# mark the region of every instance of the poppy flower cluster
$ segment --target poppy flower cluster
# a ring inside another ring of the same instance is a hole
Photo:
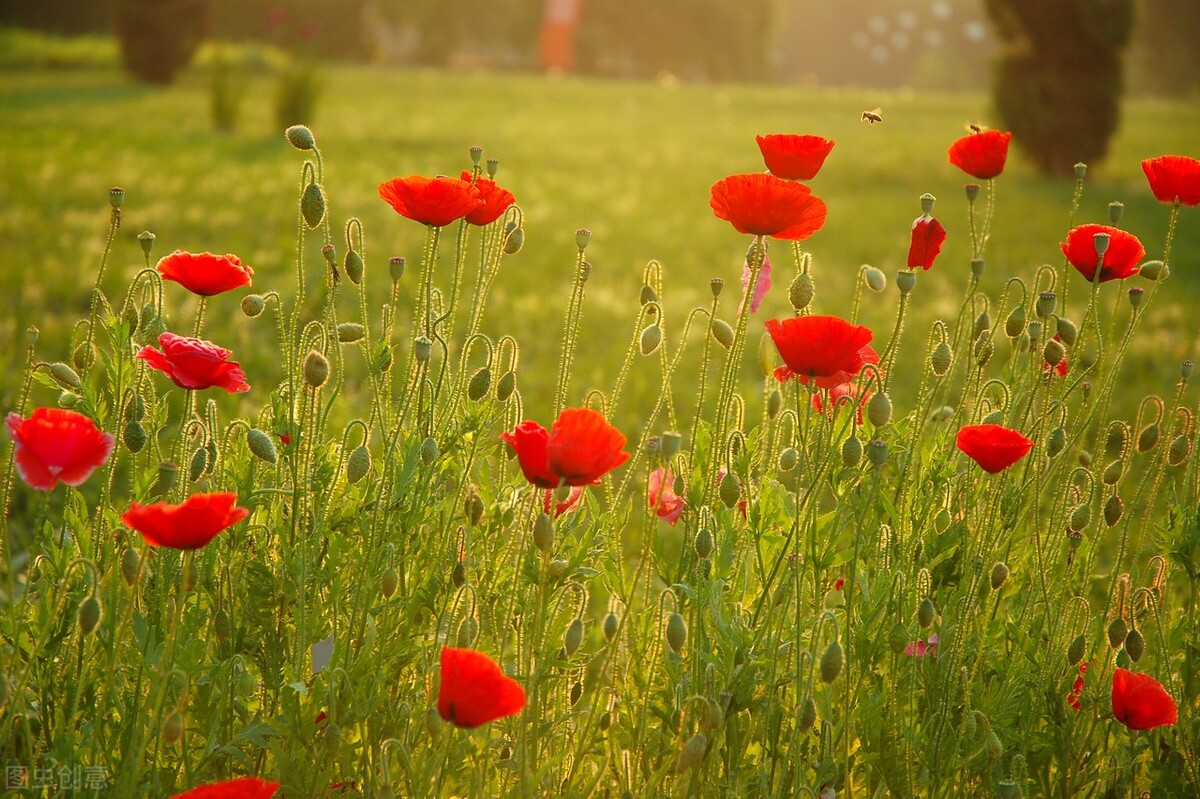
[[[219,256],[208,252],[196,254],[177,250],[159,260],[156,269],[163,279],[178,283],[191,292],[200,296],[208,297],[251,285],[253,270],[248,266],[242,264],[237,256],[229,254]]]
[[[240,393],[248,391],[250,387],[238,362],[228,360],[231,352],[208,341],[167,332],[159,336],[160,351],[149,345],[143,347],[135,356],[145,361],[151,367],[164,373],[179,387],[190,390],[199,390],[215,387],[222,388],[231,393]]]
[[[280,787],[280,783],[262,780],[256,777],[244,777],[238,779],[202,785],[174,796],[172,799],[272,799]]]
[[[445,226],[483,208],[485,204],[485,199],[480,189],[468,180],[443,176],[428,178],[418,175],[402,178],[394,178],[379,185],[377,194],[398,213],[407,218],[432,227]]]
[[[874,335],[868,327],[853,324],[839,317],[812,315],[781,320],[769,320],[765,326],[785,364],[775,370],[775,377],[782,382],[795,376],[803,385],[812,382],[820,388],[832,389],[848,382],[868,363],[878,363],[880,356],[868,345]]]
[[[121,518],[122,523],[141,534],[147,545],[185,550],[194,550],[204,547],[219,533],[247,517],[250,510],[236,506],[237,494],[223,493],[194,494],[178,505],[162,502],[145,505],[134,502]]]
[[[666,468],[658,468],[651,472],[648,479],[647,497],[649,506],[653,508],[657,516],[674,526],[681,516],[686,506],[684,498],[679,496],[675,493],[674,484],[675,477],[671,470]]]
[[[631,456],[623,450],[627,439],[599,413],[589,408],[564,409],[549,431],[536,422],[524,420],[511,431],[501,434],[500,438],[511,446],[516,453],[520,467],[528,482],[540,488],[555,488],[560,485],[583,486],[598,483],[605,474],[623,464]]]
[[[1200,161],[1184,156],[1168,155],[1142,161],[1142,167],[1152,191],[1160,202],[1168,204],[1177,204],[1190,207],[1200,206]]]
[[[437,706],[440,717],[462,728],[472,729],[497,719],[518,714],[524,707],[527,698],[521,684],[504,674],[499,666],[486,655],[475,650],[447,647],[442,648],[440,658],[440,680]]]
[[[26,420],[16,413],[9,413],[5,419],[14,447],[14,463],[19,475],[32,488],[44,491],[52,490],[59,482],[78,487],[89,478],[93,471],[104,463],[112,452],[115,441],[113,435],[102,432],[91,418],[73,410],[53,408],[36,408]]]
[[[1085,224],[1074,228],[1068,233],[1066,241],[1059,245],[1071,266],[1090,282],[1096,280],[1097,267],[1099,269],[1099,282],[1128,278],[1138,273],[1138,264],[1145,255],[1145,249],[1137,237],[1126,231],[1102,224]],[[1102,259],[1096,245],[1096,234],[1108,235],[1108,243]]]
[[[772,134],[764,136],[758,135],[756,140],[768,170],[777,177],[789,180],[810,180],[815,177],[834,146],[835,142],[814,135]]]
[[[1001,174],[1005,166],[1012,133],[992,130],[983,130],[974,132],[955,141],[948,150],[949,162],[974,178],[981,180],[989,180]]]
[[[827,206],[804,185],[768,174],[755,173],[727,176],[711,187],[710,206],[717,217],[730,222],[737,231],[741,233],[798,241],[809,238],[823,226],[827,213]]]
[[[1174,724],[1178,721],[1178,709],[1175,701],[1161,684],[1149,675],[1136,673],[1117,667],[1113,674],[1111,697],[1113,716],[1132,730],[1147,730],[1162,726]]]
[[[988,473],[998,473],[1020,461],[1032,449],[1033,443],[1018,431],[994,424],[967,425],[960,429],[956,437],[956,446]]]

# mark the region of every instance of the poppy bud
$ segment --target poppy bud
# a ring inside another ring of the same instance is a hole
[[[467,616],[460,624],[457,630],[456,637],[456,646],[459,648],[470,648],[478,633],[478,623],[473,616]]]
[[[155,234],[149,231],[142,231],[137,237],[140,246],[145,256],[150,256],[156,238]]]
[[[68,391],[62,391],[57,400],[59,406],[63,408],[74,408],[78,403],[80,399],[78,395]]]
[[[877,468],[881,467],[887,459],[889,452],[888,444],[884,441],[880,439],[874,439],[868,442],[866,449],[869,461]]]
[[[979,194],[981,187],[978,183],[967,183],[964,187],[966,197],[969,203],[974,203]]]
[[[1118,649],[1122,647],[1126,639],[1128,632],[1128,627],[1123,617],[1118,616],[1109,624],[1107,632],[1108,638],[1110,645],[1113,649]]]
[[[903,623],[897,622],[889,632],[888,641],[889,648],[893,654],[899,655],[906,649],[909,641],[909,637],[907,629]]]
[[[174,486],[177,478],[178,468],[176,464],[169,462],[163,462],[159,464],[156,485],[157,492],[161,494],[167,494]]]
[[[406,265],[406,260],[404,257],[394,256],[389,258],[389,274],[390,278],[393,283],[399,282],[402,278],[404,274]]]
[[[78,623],[81,634],[86,636],[94,631],[98,625],[102,615],[101,603],[95,594],[90,594],[79,606],[77,616]]]
[[[215,635],[218,640],[223,642],[228,640],[231,633],[229,619],[223,608],[217,608],[212,617],[213,630]]]
[[[343,264],[343,268],[349,280],[356,285],[361,284],[363,278],[365,266],[361,256],[355,250],[351,249],[346,252]]]
[[[586,228],[579,228],[576,232],[576,243],[580,252],[586,250],[591,238],[591,231]]]
[[[1086,468],[1091,466],[1093,459],[1091,452],[1084,450],[1079,453],[1079,461],[1080,465]]]
[[[897,273],[896,280],[897,287],[901,295],[908,295],[914,289],[917,276],[914,271],[905,270]]]
[[[985,267],[985,259],[972,259],[970,262],[970,268],[972,276],[975,281],[978,281],[983,275]]]
[[[932,370],[936,376],[942,376],[949,370],[952,360],[952,350],[946,341],[940,341],[934,348],[930,356],[930,365]]]
[[[772,377],[775,367],[775,356],[776,350],[772,339],[769,333],[765,333],[760,337],[757,354],[759,366],[763,373],[764,377]]]
[[[714,548],[714,540],[711,532],[707,527],[703,527],[697,532],[694,543],[694,550],[698,558],[705,559],[710,557]]]
[[[610,611],[604,618],[602,626],[603,633],[606,641],[610,643],[614,640],[619,630],[619,619],[615,613]]]
[[[1065,355],[1065,350],[1061,342],[1052,338],[1047,341],[1043,349],[1043,356],[1044,360],[1049,366],[1054,367],[1061,363]]]
[[[715,340],[723,346],[726,350],[730,350],[734,342],[734,330],[728,323],[723,320],[717,318],[713,318],[710,324],[710,330]]]
[[[1141,264],[1138,274],[1145,279],[1152,281],[1156,281],[1162,278],[1169,276],[1169,270],[1163,262],[1158,260],[1152,260]]]
[[[981,420],[980,424],[991,424],[1002,425],[1004,418],[1004,409],[998,409],[989,413]]]
[[[951,513],[946,507],[941,507],[935,517],[934,523],[936,531],[940,534],[945,532],[949,527],[952,521]]]
[[[466,581],[466,569],[465,564],[461,561],[457,561],[452,569],[451,576],[452,582],[456,589],[462,588]]]
[[[1107,501],[1104,507],[1103,512],[1106,525],[1111,528],[1119,522],[1123,514],[1124,505],[1122,501],[1118,495],[1114,494]]]
[[[1057,293],[1050,291],[1044,291],[1039,294],[1035,304],[1035,313],[1041,319],[1047,319],[1055,313]]]
[[[276,463],[278,458],[277,450],[271,437],[263,431],[252,427],[247,433],[247,441],[248,447],[253,454],[267,463],[272,464]]]
[[[1052,458],[1058,455],[1065,448],[1066,440],[1066,434],[1065,429],[1060,426],[1051,430],[1047,440],[1047,453],[1048,457]]]
[[[193,590],[198,582],[199,578],[199,573],[196,565],[194,559],[189,559],[187,566],[182,573],[182,582],[184,591],[189,592]]]
[[[847,468],[855,468],[861,463],[864,449],[861,440],[856,436],[852,435],[843,442],[841,451],[843,466]]]
[[[662,332],[660,326],[656,323],[652,323],[643,330],[640,336],[640,349],[643,356],[648,356],[657,350],[662,340]]]
[[[669,617],[667,622],[665,635],[666,641],[671,651],[677,655],[680,653],[686,642],[688,632],[685,621],[682,616],[677,612],[673,612]]]
[[[935,196],[930,193],[926,192],[919,199],[921,209],[924,215],[928,215],[932,214],[936,200]]]
[[[548,567],[548,573],[551,579],[558,580],[565,576],[569,570],[569,562],[559,559],[554,559],[549,562]]]
[[[552,551],[555,541],[555,533],[552,521],[549,515],[545,513],[540,513],[535,521],[533,536],[534,543],[537,549],[545,555],[547,555]]]
[[[189,465],[189,482],[196,482],[206,471],[208,464],[208,451],[203,447],[199,447],[195,451]]]
[[[424,717],[424,725],[427,733],[431,739],[435,740],[439,737],[442,727],[443,722],[437,708],[431,707],[426,710]]]
[[[1010,313],[1005,322],[1005,332],[1011,338],[1015,338],[1019,336],[1024,332],[1026,319],[1024,306],[1016,306]]]
[[[424,336],[419,336],[414,340],[413,349],[413,355],[417,362],[422,364],[428,361],[430,357],[432,349],[432,341],[428,338]]]
[[[1077,326],[1069,319],[1062,317],[1058,317],[1056,321],[1056,333],[1061,340],[1067,347],[1074,346],[1078,336]]]
[[[1072,641],[1067,649],[1066,656],[1068,666],[1073,667],[1080,663],[1084,655],[1086,643],[1085,636],[1081,634]]]
[[[778,416],[782,409],[783,399],[782,394],[778,388],[774,388],[768,396],[767,407],[768,418],[773,420]]]
[[[844,664],[844,652],[839,642],[835,639],[829,645],[821,656],[819,665],[820,677],[824,683],[832,683],[840,673]]]
[[[1124,645],[1125,651],[1131,661],[1136,663],[1140,659],[1144,652],[1145,648],[1145,642],[1143,636],[1136,628],[1131,628],[1125,638]]]
[[[1131,307],[1135,310],[1140,307],[1144,298],[1144,289],[1137,287],[1133,287],[1128,290],[1128,297]]]
[[[346,465],[346,479],[349,484],[355,484],[361,480],[369,471],[372,465],[372,461],[369,449],[365,445],[360,445],[350,453]]]
[[[932,624],[936,617],[936,609],[931,597],[925,597],[920,604],[918,608],[918,623],[923,628],[927,628]]]
[[[78,374],[68,365],[61,362],[51,364],[49,371],[52,377],[62,385],[68,388],[82,390],[83,386]]]
[[[989,729],[985,742],[985,749],[988,756],[991,760],[998,760],[1004,754],[1004,746],[994,729]]]
[[[472,489],[464,501],[464,515],[466,519],[471,526],[477,526],[481,522],[485,509],[482,498]]]
[[[325,214],[326,203],[322,189],[318,184],[310,182],[305,188],[300,201],[301,214],[308,228],[315,229],[321,224]]]
[[[135,420],[132,420],[126,424],[123,434],[123,439],[126,446],[131,452],[136,453],[140,452],[144,447],[148,440],[148,436],[147,432],[141,423]]]
[[[975,340],[973,347],[973,354],[975,358],[977,366],[982,367],[986,365],[992,356],[993,348],[990,331],[984,329]]]
[[[307,151],[315,149],[315,139],[310,129],[303,125],[294,125],[285,129],[285,136],[290,144],[295,148],[302,151]]]
[[[1102,474],[1102,482],[1106,485],[1112,486],[1116,484],[1121,478],[1123,471],[1123,463],[1119,458],[1110,462]]]
[[[375,370],[382,373],[387,371],[390,367],[392,363],[392,358],[391,349],[386,342],[380,342],[373,365]]]
[[[723,726],[725,718],[724,712],[718,703],[706,697],[702,697],[702,713],[700,723],[700,727],[710,730],[715,730],[719,729]]]
[[[303,365],[303,376],[307,384],[314,389],[319,388],[325,384],[329,377],[330,367],[328,360],[322,353],[314,349],[309,352],[305,358]]]
[[[137,551],[132,547],[126,547],[122,553],[120,565],[120,571],[127,584],[132,587],[138,579],[141,564],[141,560]]]
[[[884,292],[887,283],[885,274],[879,269],[869,265],[864,271],[864,281],[869,288],[876,292]]]
[[[993,567],[990,576],[990,583],[992,590],[998,590],[1006,583],[1010,573],[1006,563],[997,561]]]
[[[640,291],[639,300],[641,305],[645,305],[650,302],[658,302],[658,297],[657,292],[648,284],[644,284]]]
[[[254,318],[260,315],[265,308],[265,300],[261,295],[255,294],[248,294],[241,301],[241,309],[243,314],[249,318]]]
[[[991,319],[989,311],[985,310],[977,316],[975,321],[972,335],[976,338],[982,333],[991,329]]]
[[[737,504],[741,497],[742,493],[742,487],[737,477],[731,472],[726,472],[719,484],[718,490],[719,496],[723,503],[728,508],[732,508]]]
[[[714,299],[718,298],[723,290],[724,279],[715,278],[710,281],[710,291]]]
[[[577,617],[570,624],[564,634],[564,650],[568,659],[572,657],[579,649],[583,641],[585,629],[583,621]]]
[[[801,705],[797,718],[797,727],[802,732],[806,732],[811,729],[816,720],[817,714],[815,704],[811,696],[807,696]]]
[[[879,392],[874,394],[868,402],[867,411],[868,418],[875,427],[885,427],[890,421],[892,410],[892,406],[889,398],[886,393]]]
[[[1190,378],[1194,369],[1194,363],[1190,360],[1184,360],[1180,366],[1181,377],[1185,380]]]
[[[708,740],[703,733],[697,732],[685,743],[678,756],[674,766],[674,773],[682,773],[696,765],[702,760],[707,750]]]
[[[510,370],[503,374],[497,383],[496,390],[496,398],[498,402],[503,403],[507,401],[514,391],[516,378],[514,372]]]
[[[1177,466],[1183,463],[1187,459],[1189,452],[1189,443],[1185,435],[1180,434],[1174,439],[1169,446],[1167,459],[1170,466]]]
[[[365,327],[361,324],[349,322],[341,323],[337,326],[337,334],[339,342],[344,343],[353,343],[362,339],[365,334]]]
[[[430,465],[440,457],[440,449],[435,439],[431,437],[426,437],[422,443],[420,450],[420,455],[422,462],[426,465]]]
[[[788,447],[781,451],[778,462],[778,466],[781,471],[788,472],[795,468],[798,462],[798,451],[793,447]],[[860,458],[861,456],[861,444],[860,446]],[[843,445],[843,452],[846,450]]]
[[[394,567],[390,567],[381,575],[381,593],[384,599],[390,599],[395,593],[398,587],[398,575],[397,571]]]
[[[490,389],[491,379],[491,371],[486,365],[478,369],[471,377],[468,384],[467,393],[469,399],[477,402],[486,397]]]
[[[815,283],[810,273],[801,273],[794,278],[789,288],[789,299],[792,306],[797,312],[809,306],[815,295]]]
[[[178,742],[182,737],[184,729],[184,722],[181,713],[177,710],[170,713],[164,721],[161,734],[163,742],[168,745],[173,745]]]

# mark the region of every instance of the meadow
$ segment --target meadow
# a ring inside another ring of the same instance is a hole
[[[988,118],[984,96],[600,81],[330,66],[312,126],[273,130],[269,74],[250,74],[238,132],[212,132],[202,69],[167,91],[137,87],[105,69],[0,71],[4,156],[0,188],[8,446],[0,499],[8,532],[0,560],[0,745],[7,790],[22,796],[284,797],[503,796],[1189,797],[1200,791],[1200,460],[1195,455],[1195,264],[1200,253],[1200,161],[1148,182],[1143,159],[1194,152],[1195,108],[1131,99],[1110,159],[1063,181],[1036,177],[1015,149],[983,178],[947,162],[950,144],[1004,139],[966,129]],[[836,143],[816,175],[802,182],[765,173],[756,134],[813,133]],[[758,307],[741,289],[758,285],[770,259],[772,286]]]

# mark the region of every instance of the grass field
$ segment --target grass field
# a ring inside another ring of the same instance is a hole
[[[708,297],[709,279],[739,280],[743,243],[707,207],[709,185],[726,174],[763,169],[753,136],[762,132],[818,133],[838,143],[812,187],[829,205],[828,223],[806,246],[816,257],[818,305],[830,313],[847,313],[856,268],[870,262],[891,275],[902,265],[919,194],[932,191],[950,237],[936,270],[921,277],[910,334],[913,347],[966,282],[969,251],[962,173],[946,162],[945,149],[973,121],[990,122],[987,98],[976,94],[920,95],[866,91],[603,82],[509,74],[459,74],[349,67],[327,69],[315,131],[326,157],[330,212],[336,227],[353,215],[365,222],[369,287],[387,292],[386,257],[419,255],[421,228],[398,218],[375,194],[377,183],[398,175],[452,173],[469,165],[466,149],[476,143],[501,161],[499,181],[514,191],[527,217],[527,245],[497,282],[489,331],[516,334],[523,351],[522,389],[533,408],[546,407],[573,260],[574,229],[585,225],[595,233],[587,255],[594,265],[584,310],[579,376],[585,385],[607,386],[616,372],[634,321],[643,266],[651,257],[662,262],[671,291],[663,300],[675,319]],[[0,112],[5,120],[0,181],[1,298],[12,311],[3,322],[10,359],[27,324],[39,325],[46,353],[66,349],[64,323],[85,308],[107,221],[106,190],[116,184],[127,189],[125,217],[106,284],[116,291],[142,262],[135,235],[146,228],[157,234],[156,257],[176,248],[236,253],[256,270],[256,287],[290,293],[298,158],[271,123],[271,82],[265,75],[249,79],[239,133],[217,134],[208,125],[206,77],[197,70],[167,91],[134,85],[116,72],[0,72]],[[1090,171],[1078,221],[1106,221],[1109,201],[1125,202],[1124,225],[1142,238],[1151,258],[1160,255],[1165,223],[1139,169],[1140,159],[1168,152],[1193,153],[1200,110],[1180,104],[1129,100],[1109,160]],[[1073,185],[1037,177],[1017,152],[998,183],[996,221],[983,288],[994,293],[1009,270],[1030,277],[1040,263],[1058,264]],[[1185,309],[1200,293],[1200,280],[1189,266],[1200,260],[1200,226],[1182,224],[1178,240],[1172,298],[1157,307],[1150,326],[1170,327],[1132,367],[1145,390],[1164,391],[1172,378],[1166,366],[1192,353],[1198,328]],[[882,339],[893,320],[866,300],[863,317]],[[787,312],[786,291],[769,296],[762,319]],[[780,250],[775,284],[785,289],[794,267]],[[861,123],[861,110],[882,105],[884,124]],[[209,310],[219,319],[237,309],[231,302]]]

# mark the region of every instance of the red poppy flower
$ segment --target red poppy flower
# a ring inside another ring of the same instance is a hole
[[[1032,449],[1033,443],[1018,431],[994,424],[967,425],[959,430],[956,439],[956,446],[989,473],[997,473],[1011,466],[1024,457]]]
[[[828,390],[830,404],[834,411],[838,410],[844,405],[854,404],[852,400],[857,399],[856,415],[858,424],[862,424],[864,411],[871,396],[871,391],[863,391],[860,396],[859,387],[851,381],[834,386]],[[825,409],[821,393],[815,391],[812,396],[812,408],[819,413],[823,413]],[[838,402],[844,397],[849,397],[852,402],[844,403]]]
[[[469,223],[479,226],[484,226],[496,221],[515,201],[515,197],[512,192],[497,185],[494,181],[480,177],[475,180],[474,186],[479,190],[483,204],[466,215],[466,219]],[[461,177],[462,181],[470,182],[473,173],[463,170]]]
[[[787,240],[802,240],[809,237],[823,226],[827,212],[826,205],[804,185],[765,174],[740,174],[724,178],[712,186],[710,205],[717,217],[730,222],[741,233],[770,236]]]
[[[756,140],[768,169],[776,177],[793,180],[810,180],[817,174],[835,143],[818,136],[810,135],[773,134],[765,136],[757,136]]]
[[[1099,259],[1095,246],[1095,234],[1100,233],[1108,234],[1110,238],[1100,271],[1100,282],[1130,277],[1139,271],[1137,264],[1145,256],[1145,249],[1136,236],[1120,229],[1100,224],[1087,224],[1073,228],[1067,235],[1067,241],[1060,244],[1061,249],[1071,265],[1090,282],[1094,280]]]
[[[1011,132],[985,130],[962,137],[955,141],[948,150],[949,162],[979,180],[989,180],[1001,174],[1005,166],[1009,144],[1012,136]]]
[[[441,675],[438,699],[438,712],[442,718],[460,727],[470,729],[497,719],[517,714],[524,708],[526,699],[522,686],[515,680],[504,675],[499,666],[484,654],[473,650],[443,647],[440,658]]]
[[[1167,155],[1142,161],[1142,166],[1155,197],[1163,203],[1182,205],[1192,207],[1200,205],[1200,161],[1185,156]]]
[[[927,271],[932,267],[947,237],[944,227],[934,217],[922,216],[914,220],[911,233],[910,247],[907,260],[907,266],[911,268],[920,267]]]
[[[156,268],[163,279],[176,282],[195,294],[207,297],[250,285],[253,272],[251,268],[242,264],[237,256],[229,254],[219,256],[208,252],[193,254],[179,249],[159,260]]]
[[[848,382],[868,363],[877,363],[880,356],[868,345],[874,335],[870,329],[833,316],[806,316],[766,322],[766,326],[785,365],[776,369],[775,376],[781,382],[794,376],[806,385],[811,378],[818,387],[830,389]]]
[[[517,454],[518,462],[527,481],[540,488],[556,488],[559,483],[558,477],[547,466],[546,449],[550,433],[535,421],[523,421],[510,432],[502,433],[499,438],[512,447]]]
[[[586,408],[564,410],[551,428],[547,445],[547,467],[569,486],[580,486],[598,483],[603,475],[624,463],[630,456],[622,450],[627,439],[599,413]]]
[[[1087,672],[1089,665],[1085,662],[1078,665],[1078,674],[1075,679],[1073,684],[1071,693],[1067,695],[1066,700],[1069,705],[1077,712],[1081,710],[1082,704],[1079,698],[1085,687],[1085,680],[1084,676]]]
[[[939,635],[935,632],[927,640],[919,640],[909,643],[903,653],[911,657],[923,658],[936,656],[939,642]]]
[[[484,201],[479,189],[462,179],[442,176],[429,179],[418,174],[404,178],[395,178],[379,185],[377,194],[402,216],[433,227],[445,226],[480,208]]]
[[[660,468],[650,472],[648,483],[648,504],[655,509],[656,514],[673,526],[681,516],[686,506],[685,500],[676,494],[674,488],[674,476],[670,469]]]
[[[577,510],[581,505],[583,493],[583,487],[573,486],[569,491],[565,499],[559,501],[554,498],[555,490],[545,489],[543,501],[543,512],[549,515],[553,509],[555,519],[565,513]]]
[[[140,533],[149,546],[160,546],[184,550],[192,550],[204,547],[219,533],[247,517],[250,511],[236,506],[237,496],[233,493],[225,493],[195,494],[178,505],[161,502],[145,505],[134,502],[121,518],[122,523]]]
[[[159,336],[161,352],[147,345],[138,352],[136,357],[144,360],[153,368],[163,372],[178,386],[185,389],[198,390],[214,387],[222,388],[231,393],[240,393],[248,391],[250,387],[246,382],[244,373],[237,362],[227,360],[232,352],[202,339],[180,336],[167,332]]]
[[[32,488],[48,491],[54,488],[60,481],[71,486],[79,486],[88,479],[92,472],[107,460],[114,446],[114,438],[111,434],[103,433],[89,417],[75,411],[55,408],[35,408],[28,420],[15,413],[9,413],[6,418],[8,429],[14,444],[14,464],[22,479]]]
[[[1175,724],[1178,720],[1178,710],[1175,701],[1158,681],[1146,674],[1139,674],[1117,667],[1114,671],[1111,697],[1113,713],[1117,720],[1134,730],[1148,730],[1160,726]]]
[[[202,785],[174,796],[173,799],[272,799],[281,783],[264,781],[256,777],[245,777],[229,781]]]

